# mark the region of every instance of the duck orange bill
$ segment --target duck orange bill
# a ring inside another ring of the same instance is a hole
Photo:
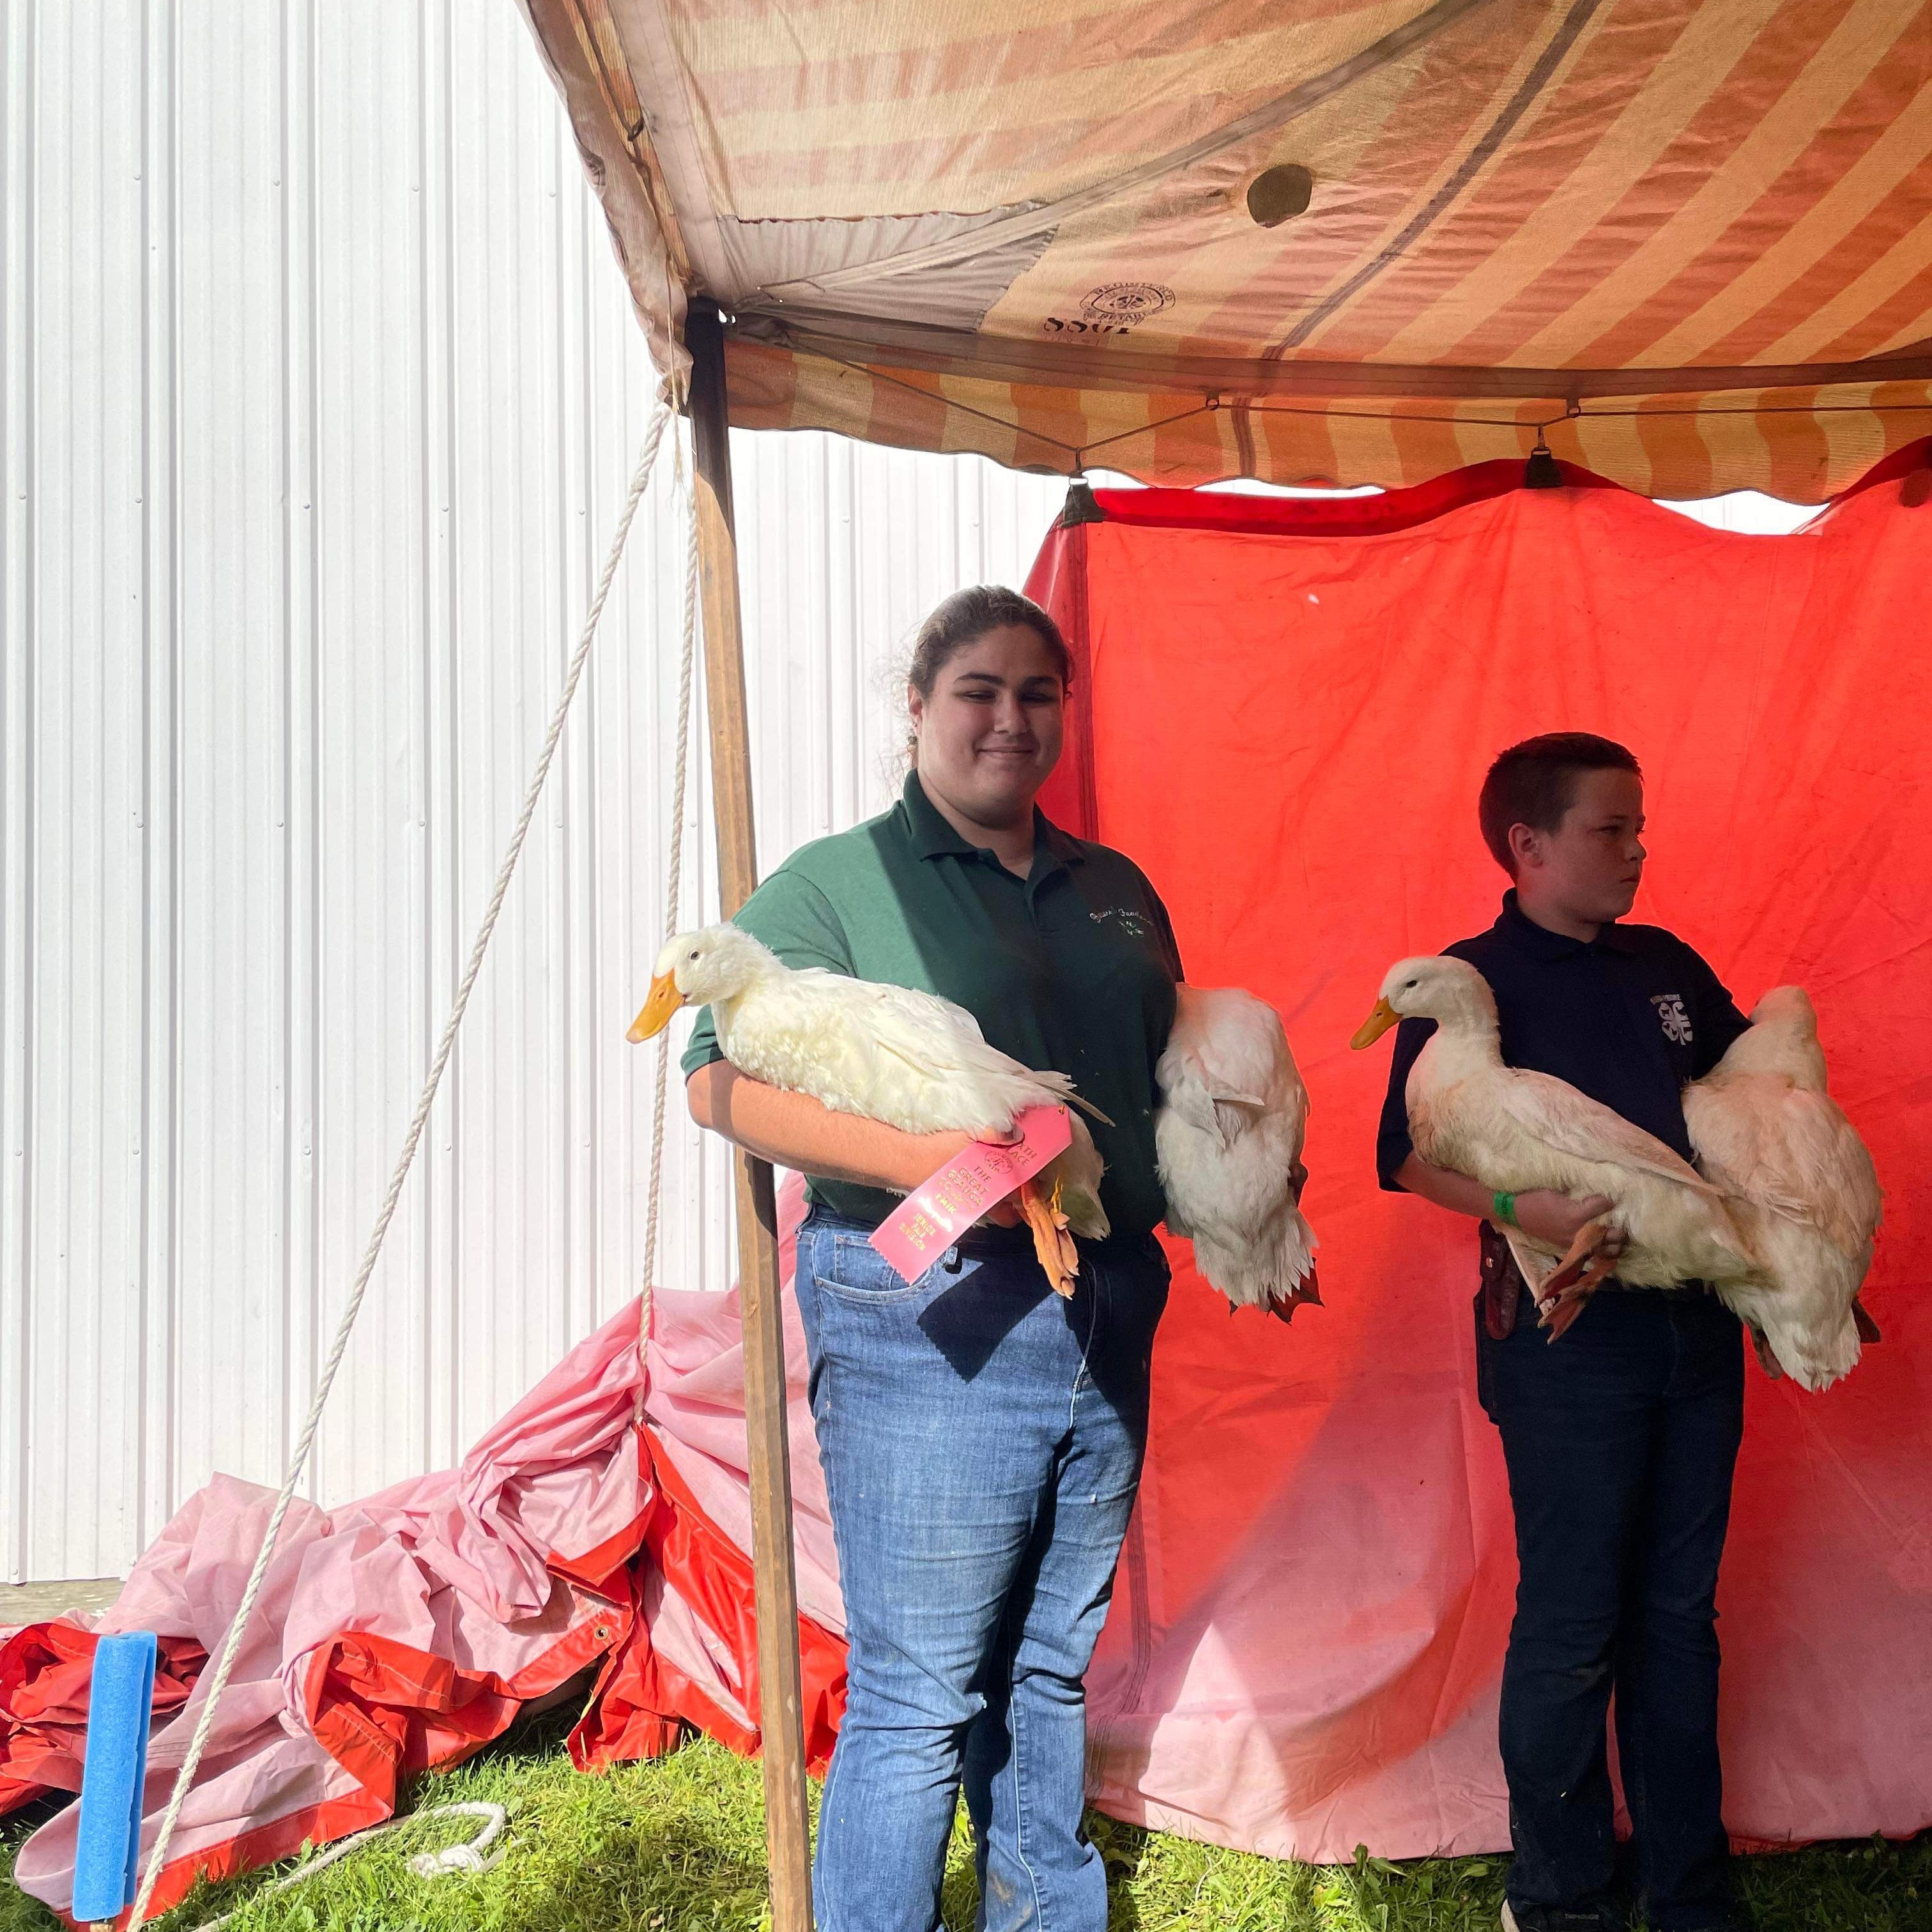
[[[1401,1017],[1386,998],[1379,999],[1369,1017],[1352,1036],[1349,1043],[1352,1050],[1362,1050],[1370,1046],[1390,1028],[1398,1024]]]
[[[632,1043],[642,1043],[660,1033],[684,1003],[672,975],[668,974],[653,978],[644,1004],[628,1030],[626,1039]]]

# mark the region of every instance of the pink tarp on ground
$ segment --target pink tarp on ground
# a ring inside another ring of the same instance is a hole
[[[639,1373],[634,1306],[580,1345],[480,1442],[458,1470],[415,1480],[333,1514],[299,1504],[292,1510],[157,1894],[158,1908],[182,1894],[199,1870],[220,1876],[389,1816],[403,1777],[460,1759],[502,1732],[520,1708],[595,1669],[596,1696],[570,1742],[584,1767],[663,1750],[696,1724],[748,1750],[757,1743],[740,1353],[736,1296],[662,1293],[656,1298],[644,1435],[632,1426]],[[140,1562],[110,1611],[14,1631],[0,1646],[0,1804],[80,1785],[92,1636],[130,1628],[157,1630],[193,1678],[225,1634],[274,1500],[271,1492],[221,1477],[190,1500]],[[842,1701],[843,1654],[836,1569],[802,1393],[793,1413],[803,1608],[808,1720],[813,1756],[828,1755]],[[159,1697],[146,1797],[146,1850],[203,1700],[171,1681]],[[17,1882],[59,1911],[70,1903],[76,1808],[70,1805],[28,1840],[15,1867]],[[789,1347],[801,1390],[803,1347],[793,1316]]]

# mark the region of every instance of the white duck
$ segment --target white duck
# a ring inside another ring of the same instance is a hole
[[[960,1131],[994,1142],[1005,1138],[1018,1114],[1039,1105],[1066,1104],[1106,1118],[1078,1096],[1067,1075],[1031,1070],[987,1044],[974,1016],[958,1005],[924,992],[785,964],[752,935],[728,922],[674,938],[660,954],[646,1001],[627,1036],[634,1043],[654,1036],[682,1005],[710,1005],[722,1053],[742,1073],[775,1087],[807,1094],[832,1110],[873,1119],[910,1133]],[[1079,1263],[1072,1234],[1102,1239],[1109,1227],[1097,1192],[1105,1166],[1082,1120],[1072,1114],[1073,1144],[1020,1190],[1018,1207],[1031,1228],[1041,1264],[1058,1293],[1070,1295]]]
[[[1780,1367],[1808,1390],[1820,1390],[1846,1373],[1858,1358],[1861,1339],[1876,1340],[1877,1332],[1857,1297],[1871,1262],[1882,1199],[1870,1155],[1859,1136],[1828,1092],[1826,1068],[1812,1002],[1801,988],[1787,986],[1767,992],[1751,1013],[1752,1026],[1733,1042],[1714,1070],[1683,1090],[1684,1113],[1690,1139],[1706,1176],[1744,1198],[1738,1214],[1763,1263],[1761,1273],[1721,1288],[1724,1300],[1750,1328],[1761,1360],[1774,1375]]]
[[[1270,1006],[1243,990],[1180,986],[1175,1019],[1155,1074],[1163,1100],[1154,1119],[1157,1166],[1167,1199],[1168,1228],[1191,1239],[1201,1273],[1235,1306],[1257,1306],[1288,1320],[1299,1303],[1320,1303],[1312,1255],[1317,1240],[1298,1208],[1308,1100],[1279,1016]]]
[[[1376,1007],[1351,1042],[1359,1051],[1405,1017],[1433,1018],[1438,1026],[1411,1070],[1406,1093],[1412,1142],[1424,1161],[1472,1177],[1486,1187],[1516,1193],[1550,1188],[1576,1198],[1605,1196],[1612,1207],[1584,1228],[1545,1280],[1530,1279],[1553,1340],[1575,1318],[1588,1294],[1612,1270],[1630,1286],[1666,1287],[1696,1278],[1719,1288],[1758,1277],[1761,1265],[1732,1212],[1732,1197],[1649,1133],[1561,1079],[1538,1071],[1510,1068],[1502,1060],[1494,995],[1476,968],[1450,956],[1404,959],[1388,972]],[[1599,1252],[1612,1227],[1624,1233],[1628,1245],[1614,1262]],[[1546,1256],[1551,1250],[1512,1231],[1512,1249]]]

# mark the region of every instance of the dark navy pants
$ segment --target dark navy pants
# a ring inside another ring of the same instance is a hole
[[[1508,1888],[1512,1904],[1587,1910],[1609,1904],[1616,1862],[1605,1722],[1613,1688],[1621,1779],[1635,1832],[1630,1864],[1636,1906],[1659,1932],[1724,1926],[1734,1922],[1717,1735],[1719,1654],[1714,1600],[1743,1418],[1741,1324],[1716,1298],[1701,1292],[1600,1291],[1560,1341],[1550,1343],[1526,1297],[1514,1334],[1500,1341],[1485,1333],[1480,1296],[1475,1308],[1479,1396],[1502,1437],[1514,1505],[1520,1576],[1502,1686],[1500,1732],[1516,1856]]]

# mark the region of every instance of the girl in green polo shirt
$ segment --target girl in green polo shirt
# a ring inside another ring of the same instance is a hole
[[[810,1208],[797,1240],[796,1291],[809,1348],[811,1397],[841,1564],[850,1648],[848,1708],[824,1793],[814,1869],[815,1913],[823,1932],[934,1932],[946,1843],[962,1782],[975,1831],[986,1932],[1041,1924],[1102,1932],[1108,1915],[1103,1863],[1084,1835],[1084,1675],[1102,1622],[1144,1452],[1152,1338],[1167,1295],[1168,1267],[1152,1231],[1165,1214],[1154,1154],[1154,1068],[1173,1018],[1180,963],[1166,908],[1130,860],[1052,826],[1034,800],[1058,758],[1072,658],[1052,618],[1016,592],[980,586],[945,599],[920,628],[909,685],[915,761],[898,804],[879,818],[794,854],[736,916],[788,962],[935,992],[973,1012],[988,1042],[1032,1066],[1063,1070],[1112,1123],[1096,1125],[1110,1238],[1083,1244],[1072,1298],[1054,1294],[1010,1207],[1004,1208],[908,1286],[873,1251],[867,1237],[896,1204],[965,1144],[962,1135],[911,1136],[746,1078],[722,1058],[706,1012],[684,1058],[693,1116],[756,1154],[807,1174]]]

